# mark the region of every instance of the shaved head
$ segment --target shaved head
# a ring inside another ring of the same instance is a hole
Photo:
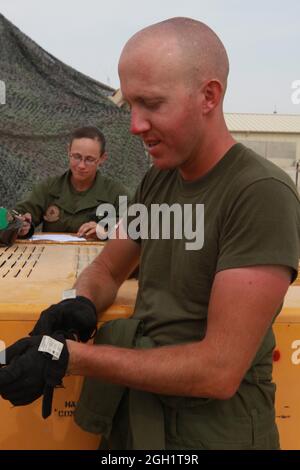
[[[148,54],[162,53],[166,59],[169,57],[171,62],[178,62],[179,69],[185,78],[192,84],[197,84],[206,80],[215,79],[220,81],[225,93],[229,68],[229,64],[227,54],[223,44],[216,34],[209,27],[203,23],[189,18],[178,17],[169,19],[145,28],[137,33],[128,41],[123,50],[120,61],[120,68],[122,67],[122,63],[131,53],[131,60],[133,53]]]
[[[192,19],[179,17],[169,19],[150,26],[136,33],[126,44],[121,54],[119,65],[120,86],[124,98],[130,107],[131,115],[130,132],[142,138],[146,149],[153,158],[153,162],[160,170],[178,168],[184,179],[192,180],[209,170],[233,144],[233,140],[227,128],[223,112],[223,100],[226,88],[229,69],[228,59],[224,46],[216,34],[205,24]],[[206,156],[209,148],[209,157]]]

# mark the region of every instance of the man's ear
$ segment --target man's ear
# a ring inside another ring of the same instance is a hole
[[[202,92],[204,97],[204,98],[202,106],[203,114],[207,114],[210,112],[219,105],[222,100],[224,92],[222,83],[218,80],[217,79],[213,79],[204,84]]]
[[[100,159],[98,165],[99,167],[106,161],[108,157],[107,152],[104,152],[100,157]]]

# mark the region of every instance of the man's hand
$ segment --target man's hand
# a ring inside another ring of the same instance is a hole
[[[28,405],[43,395],[42,415],[45,419],[51,414],[53,393],[54,388],[62,385],[62,380],[66,372],[68,366],[69,354],[63,334],[54,334],[52,338],[39,336],[22,338],[6,349],[6,366],[0,368],[0,393],[3,398],[10,401],[15,406]],[[48,345],[47,352],[43,352],[39,350],[40,345],[43,338],[45,338]],[[53,347],[61,348],[58,359],[53,360]]]
[[[83,342],[88,341],[96,330],[97,328],[97,314],[95,306],[88,298],[82,296],[78,296],[73,299],[67,299],[57,304],[52,305],[41,313],[40,317],[33,329],[30,335],[51,335],[56,332],[62,332],[66,338],[76,338]]]
[[[32,217],[30,213],[26,213],[22,215],[18,217],[18,218],[22,220],[23,224],[21,228],[19,229],[18,236],[21,237],[25,237],[29,232],[31,228],[32,221]]]

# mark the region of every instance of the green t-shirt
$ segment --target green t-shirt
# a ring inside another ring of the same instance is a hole
[[[208,173],[198,180],[191,182],[184,181],[177,170],[161,171],[153,167],[146,175],[135,197],[135,201],[145,204],[149,209],[152,204],[204,204],[204,241],[202,249],[186,250],[186,239],[177,239],[141,240],[141,257],[139,277],[139,289],[134,316],[144,321],[147,332],[159,345],[198,340],[205,336],[208,304],[215,273],[225,269],[256,265],[282,265],[291,267],[294,279],[298,270],[300,225],[300,208],[298,194],[291,180],[281,169],[240,144],[236,144],[226,154]]]

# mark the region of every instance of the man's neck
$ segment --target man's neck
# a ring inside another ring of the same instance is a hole
[[[187,181],[193,181],[199,179],[211,170],[223,157],[236,142],[231,135],[225,126],[220,126],[217,133],[214,135],[210,134],[206,139],[202,140],[201,144],[201,148],[199,148],[196,156],[189,161],[186,162],[179,170],[183,179]]]

